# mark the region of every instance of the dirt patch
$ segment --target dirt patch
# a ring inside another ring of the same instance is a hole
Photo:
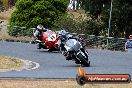
[[[78,85],[76,82],[77,81],[63,80],[65,81],[53,80],[0,80],[0,88],[19,88],[17,87],[22,88],[132,88],[132,83],[128,84],[87,84],[83,86]]]
[[[84,10],[73,11],[69,10],[68,13],[69,14],[73,15],[73,20],[75,18],[76,19],[80,18],[80,17],[84,19],[87,19],[87,15]]]
[[[12,71],[21,71],[25,69],[26,70],[31,70],[36,69],[40,66],[39,63],[33,62],[34,61],[25,60],[13,57],[7,56],[0,56],[0,72],[5,72],[14,70]]]
[[[5,56],[0,56],[0,71],[14,70],[17,69],[21,68],[23,66],[23,62],[20,60],[13,57]]]
[[[13,12],[15,8],[14,7],[8,10],[9,11],[0,12],[0,39],[4,40],[8,39],[17,40],[22,40],[31,41],[32,39],[32,38],[27,36],[15,37],[9,35],[7,30],[8,22],[10,21],[8,21],[11,16],[11,15]]]
[[[9,20],[11,16],[12,12],[16,9],[13,7],[11,8],[6,11],[6,10],[2,12],[0,12],[0,19],[5,20]]]
[[[33,38],[26,36],[14,37],[9,35],[7,29],[8,21],[6,20],[0,20],[1,21],[3,22],[0,24],[0,39],[4,40],[9,39],[15,40],[19,40],[22,41],[20,40],[31,41],[32,39]]]

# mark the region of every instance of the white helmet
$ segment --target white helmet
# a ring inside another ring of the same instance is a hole
[[[37,29],[41,30],[44,29],[43,25],[41,24],[40,23],[37,27]]]

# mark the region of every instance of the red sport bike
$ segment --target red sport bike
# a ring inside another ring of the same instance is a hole
[[[43,37],[41,39],[43,40],[39,41],[41,40],[36,40],[37,43],[40,43],[38,44],[40,48],[46,49],[50,49],[47,51],[51,51],[49,52],[54,51],[59,51],[60,49],[58,44],[59,38],[59,37],[56,32],[50,31],[46,31],[48,32],[44,32],[41,37]]]

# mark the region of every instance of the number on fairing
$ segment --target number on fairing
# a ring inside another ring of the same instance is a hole
[[[48,39],[48,41],[55,41],[56,39],[56,34],[51,34]]]

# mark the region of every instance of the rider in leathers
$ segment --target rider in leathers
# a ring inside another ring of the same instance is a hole
[[[48,29],[46,29],[42,24],[38,24],[40,25],[37,25],[37,27],[34,33],[33,34],[35,40],[39,40],[42,41],[42,35],[43,33],[48,31]],[[41,45],[42,44],[38,43],[38,49],[41,49]]]

